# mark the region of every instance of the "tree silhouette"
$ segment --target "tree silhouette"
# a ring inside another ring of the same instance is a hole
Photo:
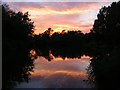
[[[3,89],[7,88],[11,88],[15,86],[17,82],[27,81],[28,82],[30,74],[34,66],[33,64],[33,60],[30,56],[30,53],[29,53],[32,47],[31,42],[32,35],[34,27],[33,23],[29,18],[28,12],[24,13],[24,14],[21,12],[15,12],[10,9],[9,8],[7,5],[2,5],[2,23],[3,21],[2,28],[2,38],[3,42],[2,43],[3,48],[2,52],[3,62],[2,61],[3,67]]]
[[[97,85],[98,89],[98,90],[102,90],[110,88],[118,89],[119,88],[119,84],[118,83],[120,79],[120,75],[118,69],[120,65],[120,57],[119,59],[120,51],[120,17],[120,1],[118,2],[113,2],[110,6],[101,8],[98,15],[97,14],[97,18],[94,23],[93,28],[90,33],[89,33],[85,36],[87,37],[89,41],[91,40],[91,42],[88,43],[94,47],[89,47],[97,53],[95,55],[93,52],[90,67],[92,67],[92,70],[90,72],[90,79],[95,79],[92,81],[95,81]]]
[[[52,34],[49,33],[53,31],[51,28],[47,28],[49,29],[44,32],[44,33],[37,35],[34,36],[34,40],[33,40],[36,46],[41,47],[47,47],[52,48],[65,47],[63,48],[67,47],[71,47],[75,48],[76,45],[76,49],[78,47],[83,47],[85,43],[84,42],[84,34],[80,31],[67,31],[66,33],[64,29],[61,33],[55,32]]]
[[[114,2],[110,5],[112,6],[105,7],[104,5],[104,7],[100,9],[99,14],[98,13],[97,18],[94,23],[93,28],[91,32],[92,33],[94,33],[96,41],[98,40],[99,41],[110,46],[111,44],[111,46],[114,45],[119,45],[119,42],[118,42],[120,38],[120,34],[119,36],[120,30],[120,10],[119,12],[120,8],[120,1],[118,2]]]

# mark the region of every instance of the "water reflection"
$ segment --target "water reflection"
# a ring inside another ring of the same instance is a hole
[[[76,59],[66,58],[64,60],[60,57],[56,58],[52,58],[54,59],[50,62],[44,57],[39,56],[35,61],[34,64],[35,64],[34,71],[31,76],[31,79],[29,83],[23,83],[17,86],[16,88],[90,88],[95,86],[91,84],[88,84],[86,81],[88,78],[87,70],[86,70],[90,63],[90,57],[85,56],[84,55],[81,59],[77,58]]]
[[[89,79],[91,82],[95,82],[96,86],[98,89],[99,90],[105,90],[110,88],[111,90],[111,88],[115,90],[119,90],[120,89],[119,85],[118,81],[119,83],[120,78],[120,74],[118,69],[120,65],[120,48],[118,47],[114,47],[111,49],[109,49],[110,51],[106,53],[105,50],[106,49],[100,49],[104,51],[105,52],[102,52],[98,55],[93,57],[91,60],[91,61],[90,65],[88,69],[89,75]]]
[[[62,47],[56,48],[49,48],[51,49],[47,48],[42,48],[38,47],[40,48],[36,48],[35,51],[38,56],[43,56],[44,57],[49,61],[53,60],[54,59],[55,61],[55,58],[60,58],[58,57],[62,58],[62,60],[66,59],[67,58],[73,58],[71,59],[77,58],[81,58],[81,56],[85,55],[85,53],[84,49],[80,48],[69,48],[71,47],[66,48]]]

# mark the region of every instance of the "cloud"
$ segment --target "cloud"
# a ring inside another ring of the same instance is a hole
[[[110,2],[117,1],[119,0],[5,0],[2,2]]]
[[[78,14],[85,12],[89,10],[87,8],[96,9],[98,3],[81,3],[71,2],[73,3],[68,2],[64,3],[66,2],[61,2],[57,3],[59,2],[54,3],[50,2],[52,3],[42,3],[44,2],[38,3],[33,3],[35,2],[31,3],[27,3],[23,2],[17,3],[18,2],[14,3],[8,3],[13,9],[17,9],[15,8],[18,7],[17,10],[18,11],[20,10],[24,12],[27,11],[29,11],[33,13],[34,12],[36,13],[37,11],[37,14],[45,14],[43,15],[48,14],[76,14],[80,13]]]
[[[91,29],[95,19],[96,19],[97,14],[100,8],[105,5],[107,5],[110,3],[96,2],[63,2],[37,2],[39,3],[34,2],[30,3],[31,2],[22,2],[18,3],[8,3],[12,9],[14,9],[16,11],[20,11],[24,12],[28,11],[31,16],[30,17],[34,23],[35,27],[36,25],[35,32],[37,34],[44,32],[47,28],[51,28],[55,31],[62,31],[63,29],[70,30],[80,30],[84,32],[84,33],[89,32],[90,28]]]

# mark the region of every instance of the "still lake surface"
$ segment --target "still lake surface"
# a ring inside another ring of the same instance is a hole
[[[35,58],[34,65],[35,65],[33,70],[35,71],[33,72],[31,72],[31,74],[30,79],[28,83],[24,82],[17,85],[15,88],[94,88],[94,84],[93,83],[89,83],[88,80],[88,75],[87,70],[90,64],[90,57],[88,56],[83,55],[81,58],[67,58],[63,59],[60,57],[54,58],[50,61],[48,61],[45,57],[39,56],[38,56],[36,60]]]

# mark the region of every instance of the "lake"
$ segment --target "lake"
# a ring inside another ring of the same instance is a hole
[[[30,79],[28,83],[27,82],[23,82],[17,85],[15,88],[93,88],[95,85],[93,83],[89,83],[88,80],[89,75],[88,74],[88,70],[87,70],[90,64],[90,57],[84,55],[80,57],[82,58],[64,58],[64,59],[58,56],[59,57],[55,57],[51,54],[49,55],[53,58],[52,59],[51,61],[46,60],[48,59],[42,56],[38,56],[35,60],[34,63],[34,67],[33,71],[35,72],[31,72],[31,74]]]

